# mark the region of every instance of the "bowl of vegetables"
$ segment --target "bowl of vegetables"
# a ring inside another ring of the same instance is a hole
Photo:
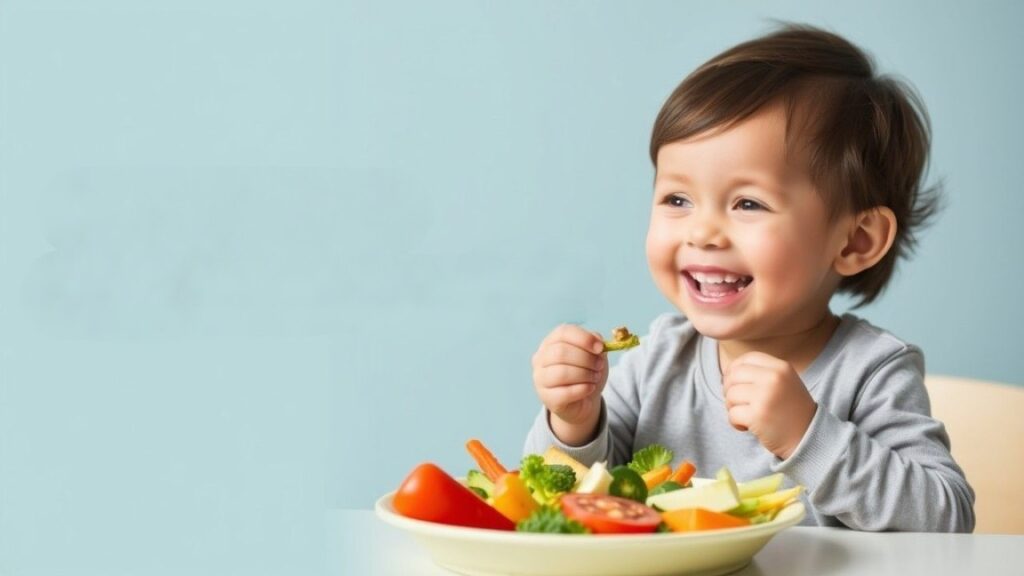
[[[518,470],[509,471],[476,439],[466,443],[478,466],[459,479],[430,463],[419,464],[406,478],[399,489],[380,498],[375,507],[379,519],[412,535],[436,564],[459,573],[473,575],[505,574],[579,576],[718,575],[741,569],[780,531],[801,522],[805,515],[800,486],[781,490],[781,473],[738,483],[724,467],[711,478],[694,478],[696,470],[687,460],[672,469],[672,452],[657,444],[636,452],[629,464],[609,469],[602,461],[587,467],[556,448],[523,457]]]

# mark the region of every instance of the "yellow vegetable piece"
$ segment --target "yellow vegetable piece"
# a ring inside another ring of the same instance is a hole
[[[739,506],[730,510],[729,513],[740,516],[748,517],[752,518],[763,513],[770,518],[780,510],[798,498],[800,494],[803,490],[803,486],[798,485],[791,488],[752,498],[748,498],[742,499]]]
[[[757,511],[762,513],[775,511],[779,510],[798,498],[803,490],[803,486],[798,485],[789,489],[783,490],[762,496],[757,498]]]
[[[547,450],[542,456],[545,464],[552,465],[558,464],[567,465],[576,473],[577,485],[590,469],[558,448],[552,445]]]
[[[495,484],[492,506],[512,522],[518,522],[526,518],[539,507],[539,506],[517,474],[507,473],[499,477]]]
[[[668,479],[672,472],[671,467],[667,464],[657,467],[643,474],[642,477],[646,486],[649,490]]]

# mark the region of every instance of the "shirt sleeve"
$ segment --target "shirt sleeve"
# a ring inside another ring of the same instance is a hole
[[[950,453],[948,436],[942,423],[930,417],[930,406],[923,379],[924,363],[919,348],[908,346],[887,359],[867,380],[846,421],[820,404],[804,437],[790,458],[772,466],[807,488],[809,501],[821,512],[835,517],[848,527],[860,530],[883,531],[971,532],[974,528],[974,493]]]

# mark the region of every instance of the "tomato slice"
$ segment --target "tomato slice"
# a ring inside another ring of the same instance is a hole
[[[572,493],[564,495],[561,499],[562,509],[566,516],[581,523],[596,534],[647,533],[655,532],[661,520],[660,515],[653,509],[636,501],[614,496],[598,494],[580,494]]]

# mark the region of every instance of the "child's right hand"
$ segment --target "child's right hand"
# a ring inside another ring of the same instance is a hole
[[[608,376],[608,364],[601,335],[587,331],[577,325],[560,325],[545,338],[532,358],[534,386],[541,401],[550,412],[552,429],[561,441],[571,445],[579,445],[587,442],[592,435],[600,416],[601,395]]]

